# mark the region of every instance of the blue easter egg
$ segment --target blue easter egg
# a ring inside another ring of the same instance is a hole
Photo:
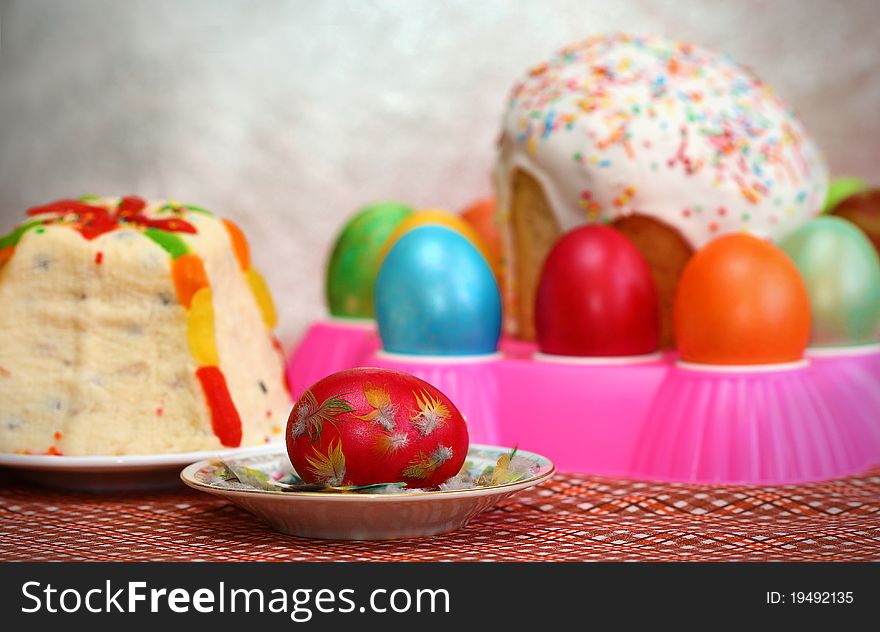
[[[437,225],[426,225],[412,230],[401,237],[388,253],[378,274],[375,289],[376,320],[384,349],[389,352],[419,355],[475,355],[495,352],[501,330],[501,299],[496,280],[486,260],[464,236],[448,228]]]

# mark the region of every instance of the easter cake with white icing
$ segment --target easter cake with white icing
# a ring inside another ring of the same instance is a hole
[[[266,285],[250,262],[248,245],[239,227],[198,207],[132,197],[108,198],[89,197],[55,202],[28,210],[29,219],[0,240],[0,423],[0,453],[87,455],[149,454],[203,450],[261,444],[282,431],[290,406],[279,345],[271,333],[276,317]]]
[[[820,212],[829,180],[823,156],[789,107],[765,83],[727,57],[697,46],[659,37],[635,37],[617,34],[595,36],[561,50],[547,62],[534,67],[513,86],[503,119],[495,171],[498,216],[503,232],[508,328],[523,339],[534,339],[534,300],[542,262],[561,234],[583,223],[609,222],[633,240],[651,268],[661,302],[662,346],[672,347],[671,307],[678,278],[693,252],[721,234],[741,231],[777,240]]]

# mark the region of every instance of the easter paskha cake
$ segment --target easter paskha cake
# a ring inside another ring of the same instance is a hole
[[[279,347],[271,333],[276,317],[266,285],[250,263],[248,245],[239,227],[202,209],[170,202],[147,202],[137,197],[64,200],[27,211],[30,219],[0,240],[0,410],[0,452],[75,455],[125,455],[204,450],[260,444],[281,432],[290,408]]]
[[[672,303],[679,276],[692,253],[719,235],[742,231],[777,240],[821,211],[829,179],[823,156],[792,112],[760,79],[725,56],[696,46],[658,37],[639,38],[619,34],[593,37],[564,49],[547,62],[532,68],[513,88],[503,118],[496,169],[498,212],[503,231],[509,328],[521,338],[532,339],[535,294],[544,258],[561,234],[585,222],[611,223],[631,239],[650,266],[661,304],[661,339],[664,347],[672,346]]]

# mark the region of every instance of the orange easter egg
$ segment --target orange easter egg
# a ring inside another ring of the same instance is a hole
[[[460,216],[471,226],[485,245],[489,256],[488,261],[496,277],[500,277],[501,261],[501,235],[495,216],[496,205],[494,197],[488,197],[476,201],[460,212]]]
[[[702,364],[747,365],[780,363],[800,360],[810,337],[810,304],[805,285],[795,265],[780,248],[765,240],[746,234],[729,234],[716,239],[695,254],[683,271],[676,294],[673,314],[676,339],[682,360]]]
[[[381,263],[391,248],[404,234],[417,227],[425,225],[438,225],[445,226],[460,233],[473,244],[490,265],[492,261],[489,250],[475,229],[467,222],[459,216],[444,210],[436,209],[422,209],[414,212],[401,222],[388,238],[385,243],[379,259]]]

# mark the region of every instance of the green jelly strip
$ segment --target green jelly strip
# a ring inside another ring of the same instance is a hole
[[[204,214],[213,216],[214,213],[207,209],[198,206],[192,205],[184,205],[190,211]]]
[[[16,245],[26,231],[37,226],[43,225],[43,219],[36,219],[24,223],[15,228],[12,232],[0,237],[0,249]]]
[[[153,241],[171,255],[172,259],[176,259],[188,253],[189,249],[186,244],[177,234],[151,227],[143,231],[144,235]]]
[[[90,194],[80,196],[79,201],[86,203],[94,203],[101,202],[102,198],[101,196]]]
[[[184,208],[191,212],[195,212],[212,216],[215,215],[207,209],[200,207],[192,205],[178,205],[166,204],[159,208],[159,212],[168,212],[177,211]]]

